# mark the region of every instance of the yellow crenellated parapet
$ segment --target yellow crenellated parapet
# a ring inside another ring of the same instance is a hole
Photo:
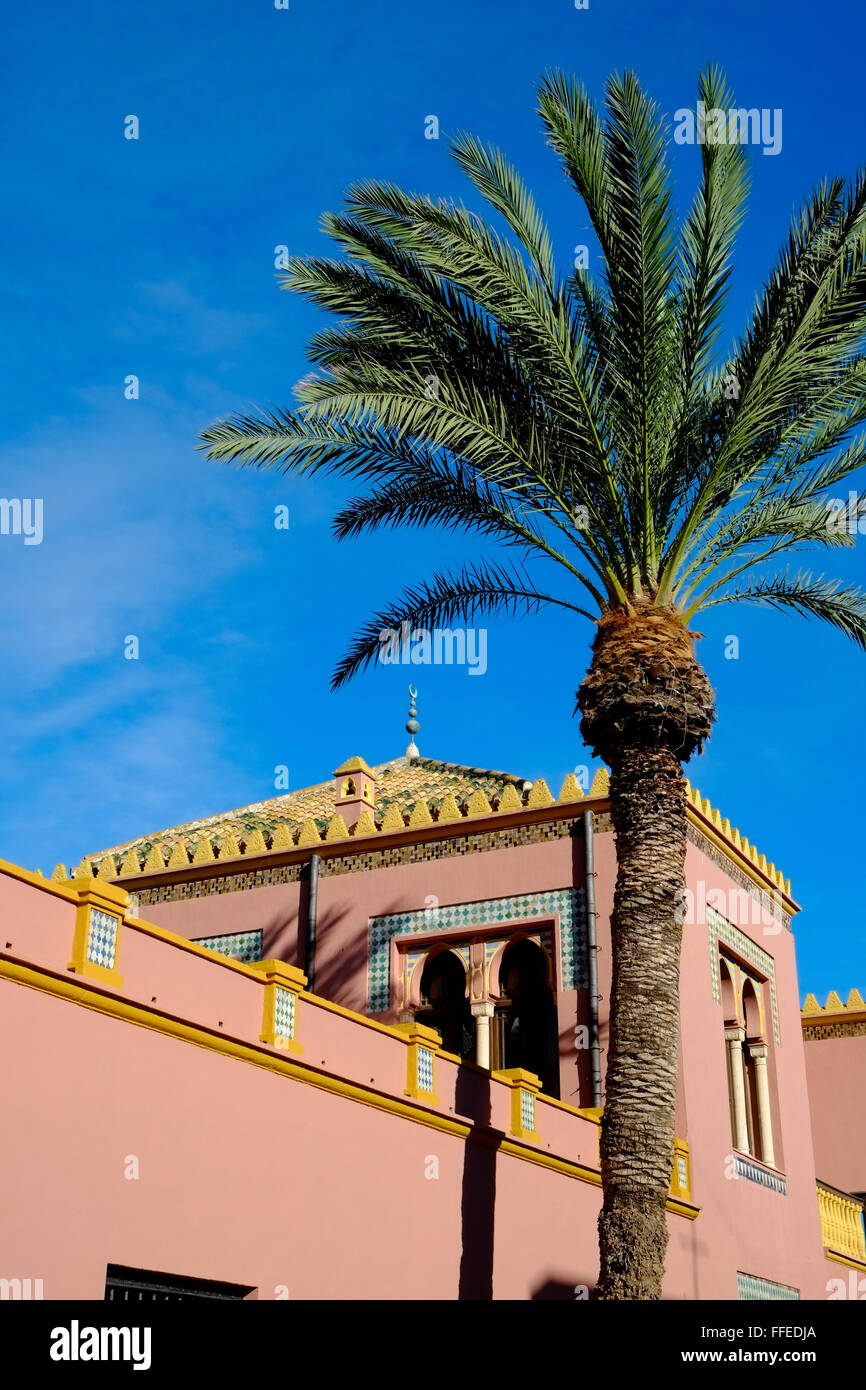
[[[419,799],[414,805],[409,818],[409,826],[415,828],[422,827],[433,823],[433,819],[426,801]]]
[[[144,873],[161,872],[165,867],[165,861],[162,851],[158,845],[154,843],[146,859],[144,866]]]
[[[348,838],[348,829],[342,815],[338,813],[333,816],[330,821],[326,831],[325,838],[326,842],[331,842]]]
[[[87,859],[83,859],[80,863],[73,871],[73,879],[81,877],[90,878],[94,876],[92,863]]]
[[[834,1016],[848,1012],[859,1014],[866,1012],[866,1004],[858,988],[852,988],[849,992],[847,1002],[843,1003],[841,997],[837,991],[831,989],[823,1006],[819,1003],[814,993],[807,994],[801,1013],[801,1017],[812,1022],[819,1021],[819,1015],[830,1015]]]
[[[209,838],[206,837],[198,842],[191,862],[195,865],[210,863],[214,861],[214,856],[212,847]]]
[[[720,811],[712,805],[709,799],[701,796],[700,791],[685,778],[685,790],[687,802],[707,820],[717,836],[731,845],[772,883],[779,890],[790,898],[791,892],[790,880],[786,879],[780,870],[753,846],[728,819],[722,817]]]
[[[486,795],[481,788],[475,790],[469,802],[467,814],[472,817],[492,814],[492,807]]]
[[[827,1249],[859,1261],[866,1261],[866,1238],[864,1232],[862,1203],[818,1182],[817,1192],[823,1243]]]
[[[544,778],[538,778],[533,784],[527,799],[527,808],[532,809],[547,806],[553,804],[554,799]]]
[[[272,838],[272,850],[286,850],[294,847],[294,843],[291,826],[286,822],[282,821],[275,828]]]
[[[440,823],[454,821],[461,819],[461,814],[460,809],[453,794],[449,792],[444,798],[439,808],[438,821]]]
[[[596,771],[588,794],[591,798],[608,796],[610,791],[610,777],[607,768],[601,767]]]
[[[321,837],[316,822],[311,818],[307,818],[301,827],[297,843],[299,848],[321,843]]]
[[[120,876],[125,876],[136,875],[141,872],[141,867],[138,853],[131,848],[125,855],[120,867]]]
[[[254,828],[250,834],[246,837],[244,852],[247,855],[261,854],[267,852],[267,845],[262,831],[258,828]]]
[[[100,862],[97,875],[98,879],[105,881],[112,881],[117,875],[117,867],[113,855],[106,855]]]
[[[391,833],[403,830],[405,826],[403,815],[396,803],[392,802],[385,810],[380,826],[381,833]]]
[[[173,848],[167,864],[167,868],[172,869],[181,868],[185,868],[189,866],[189,854],[184,844],[180,841],[177,841]]]
[[[68,876],[65,864],[60,863],[55,866],[51,876],[51,881],[58,882],[63,882],[68,880]]]
[[[378,830],[372,812],[366,808],[361,814],[354,828],[353,833],[356,838],[377,834]]]
[[[565,777],[560,791],[558,801],[562,803],[570,802],[583,799],[583,791],[574,773],[570,772]]]
[[[520,810],[522,807],[522,800],[515,786],[510,782],[504,789],[498,804],[498,810],[501,812]]]

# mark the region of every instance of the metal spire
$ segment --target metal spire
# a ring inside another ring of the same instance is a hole
[[[410,735],[411,740],[405,754],[406,758],[419,758],[420,754],[415,742],[415,736],[419,730],[420,726],[416,716],[416,702],[418,691],[410,684],[408,688],[410,696],[409,718],[405,726],[406,730]]]

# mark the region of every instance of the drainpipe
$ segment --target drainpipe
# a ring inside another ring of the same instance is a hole
[[[589,1030],[591,1077],[591,1104],[594,1109],[602,1106],[602,1086],[598,1015],[598,976],[594,856],[593,851],[593,814],[588,810],[583,813],[586,914],[586,937],[589,1010]]]
[[[321,858],[318,854],[313,854],[309,862],[308,871],[308,889],[306,923],[305,954],[304,961],[307,978],[306,990],[314,992],[317,909],[317,896],[319,873]]]

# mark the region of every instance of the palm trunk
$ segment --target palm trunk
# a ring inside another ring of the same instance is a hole
[[[682,931],[676,906],[685,879],[686,807],[682,765],[708,735],[714,715],[712,687],[693,653],[694,634],[686,632],[677,613],[643,603],[604,615],[594,644],[592,666],[578,693],[584,739],[611,768],[610,796],[618,865],[611,929],[612,983],[605,1099],[601,1133],[602,1211],[599,1218],[600,1272],[596,1297],[605,1300],[660,1299],[668,1237],[665,1212],[674,1156],[679,1024],[679,962]]]
[[[601,1273],[596,1297],[603,1299],[660,1299],[668,1235],[665,1212],[674,1156],[679,1021],[678,978],[682,928],[676,911],[677,895],[684,881],[686,826],[684,785],[679,760],[668,750],[623,750],[612,772],[610,793],[618,866],[611,930],[613,962],[606,1092],[601,1134],[601,1166],[604,1201],[599,1221]]]

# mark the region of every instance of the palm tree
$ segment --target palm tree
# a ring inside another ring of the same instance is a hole
[[[552,72],[538,86],[539,111],[549,142],[587,210],[597,243],[601,273],[558,274],[547,227],[530,193],[502,152],[461,134],[451,144],[454,158],[514,239],[452,200],[433,201],[386,183],[364,182],[348,191],[344,213],[323,219],[342,256],[291,260],[283,283],[339,317],[309,344],[315,371],[298,386],[299,407],[231,418],[204,431],[202,446],[212,459],[283,471],[327,470],[360,481],[365,492],[341,508],[333,525],[339,539],[384,527],[441,526],[515,548],[516,560],[485,557],[411,587],[364,625],[335,670],[334,687],[377,659],[382,629],[443,624],[552,605],[595,622],[591,667],[577,693],[583,739],[608,765],[618,867],[612,923],[613,981],[602,1135],[601,1299],[660,1298],[667,1237],[665,1210],[673,1161],[681,930],[675,903],[684,880],[686,813],[682,764],[703,746],[715,717],[712,685],[695,655],[693,619],[716,604],[743,601],[819,617],[866,647],[866,597],[857,588],[766,563],[794,547],[852,544],[853,537],[829,515],[825,492],[864,463],[866,440],[856,432],[866,416],[866,177],[822,182],[801,208],[744,333],[723,358],[718,347],[734,246],[747,195],[748,160],[742,145],[702,143],[700,184],[682,225],[674,216],[666,155],[668,126],[633,74],[609,78],[601,112],[576,80]],[[705,109],[734,106],[721,72],[709,67],[698,80]]]

